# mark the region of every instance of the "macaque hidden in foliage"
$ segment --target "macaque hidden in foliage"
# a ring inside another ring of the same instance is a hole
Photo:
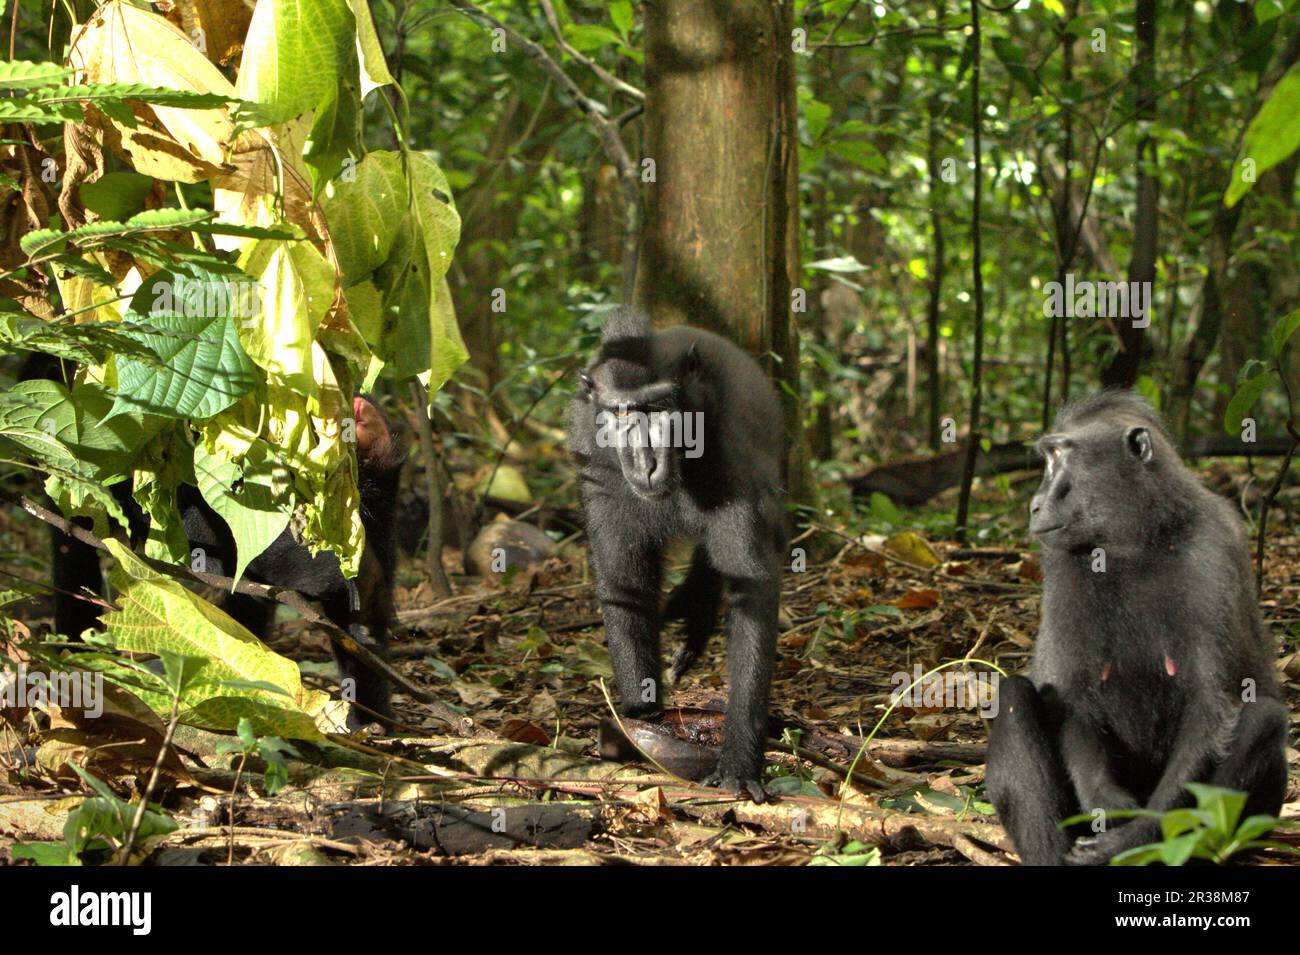
[[[405,454],[387,417],[371,398],[357,395],[353,404],[361,517],[365,532],[365,546],[357,578],[345,578],[336,555],[324,550],[315,554],[287,528],[244,569],[246,578],[255,582],[294,590],[318,602],[330,620],[377,654],[385,653],[392,616],[392,591],[395,560],[395,516],[400,477]],[[55,588],[55,630],[75,638],[88,628],[99,628],[100,606],[76,595],[85,590],[101,594],[103,585],[97,550],[57,530],[53,531],[53,581]],[[177,500],[191,549],[202,548],[206,571],[221,576],[233,576],[236,565],[235,541],[228,526],[194,487],[183,485],[177,489]],[[335,651],[345,698],[360,704],[349,712],[348,725],[354,729],[371,724],[370,712],[390,716],[390,689],[386,679],[343,653]],[[222,608],[253,634],[265,639],[274,613],[275,601],[234,592],[223,599]],[[120,495],[132,524],[132,540],[143,539],[148,519],[130,498],[130,487],[124,484]]]

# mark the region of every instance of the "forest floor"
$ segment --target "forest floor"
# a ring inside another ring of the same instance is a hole
[[[611,724],[612,677],[596,603],[580,551],[571,551],[503,584],[458,578],[456,597],[435,602],[417,562],[402,562],[394,662],[406,677],[462,711],[468,719],[453,728],[399,693],[394,705],[404,724],[392,735],[295,748],[285,788],[268,797],[261,764],[218,755],[219,736],[182,727],[176,736],[188,772],[168,773],[156,798],[183,828],[145,843],[148,864],[745,864],[1005,865],[1015,857],[983,794],[985,731],[977,707],[979,666],[949,668],[968,695],[964,709],[949,699],[923,698],[887,711],[891,692],[936,665],[966,659],[991,661],[1011,673],[1026,665],[1039,615],[1039,569],[1033,552],[1005,546],[962,549],[915,536],[851,538],[833,533],[821,537],[825,558],[785,578],[765,783],[772,797],[760,806],[695,786],[644,763],[599,758]],[[9,771],[0,780],[0,850],[19,842],[59,839],[76,786],[44,769],[49,759],[17,766],[7,743]],[[1262,610],[1279,642],[1279,672],[1295,726],[1300,715],[1300,536],[1288,526],[1270,533]],[[722,710],[726,694],[724,639],[720,633],[666,702],[673,707]],[[333,671],[325,641],[300,620],[279,623],[271,646],[300,661],[305,677],[327,686]],[[1283,817],[1300,817],[1300,754],[1290,750],[1291,785]],[[691,723],[702,743],[716,742],[716,725],[696,712]],[[125,763],[109,781],[123,798],[132,791],[132,771]],[[1259,865],[1294,862],[1278,852],[1248,856]],[[848,786],[843,783],[867,735],[873,737]],[[666,659],[681,637],[675,626],[665,632]],[[24,740],[29,755],[39,757],[40,736]],[[233,809],[236,829],[222,828]]]

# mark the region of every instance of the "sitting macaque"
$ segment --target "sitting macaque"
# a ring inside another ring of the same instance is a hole
[[[1024,864],[1102,864],[1124,850],[1161,840],[1160,819],[1111,813],[1141,809],[1159,813],[1191,804],[1187,783],[1208,783],[1247,793],[1244,816],[1278,813],[1285,794],[1288,715],[1274,676],[1274,646],[1259,615],[1244,526],[1230,502],[1205,489],[1179,458],[1158,416],[1144,400],[1127,392],[1107,391],[1068,405],[1037,446],[1046,463],[1044,478],[1030,505],[1030,531],[1042,543],[1044,584],[1041,623],[1029,674],[1001,681],[997,716],[991,721],[987,766],[987,790]],[[1063,829],[1060,822],[1081,813],[1093,815],[1095,825]]]

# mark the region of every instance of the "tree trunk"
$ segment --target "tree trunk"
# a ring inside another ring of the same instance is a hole
[[[1131,75],[1137,119],[1144,134],[1138,140],[1136,162],[1136,203],[1133,247],[1128,274],[1129,283],[1146,283],[1146,289],[1154,289],[1158,238],[1158,186],[1156,141],[1149,133],[1150,125],[1155,122],[1157,105],[1155,66],[1157,0],[1137,0],[1135,60]],[[1102,370],[1101,379],[1104,386],[1132,387],[1136,383],[1146,343],[1144,328],[1134,323],[1135,316],[1111,316],[1115,324],[1119,348]],[[1148,310],[1143,318],[1149,322],[1152,297],[1148,294],[1145,298]]]
[[[1199,297],[1189,318],[1188,329],[1174,349],[1167,415],[1175,441],[1184,446],[1189,436],[1191,406],[1199,374],[1215,348],[1222,325],[1222,301],[1232,254],[1232,240],[1244,206],[1251,198],[1249,193],[1230,209],[1221,204],[1217,207],[1206,248],[1206,272]],[[1240,129],[1246,127],[1275,85],[1300,55],[1300,29],[1294,29],[1254,95],[1249,115],[1240,119]],[[1238,169],[1234,160],[1220,188],[1224,192]]]
[[[1061,176],[1051,205],[1054,227],[1055,282],[1063,287],[1074,258],[1082,223],[1075,215],[1073,195],[1074,127],[1072,110],[1067,109],[1062,115],[1063,139],[1061,153]],[[1052,399],[1052,383],[1058,334],[1061,345],[1062,371],[1061,395],[1062,402],[1068,398],[1070,383],[1070,362],[1068,344],[1067,315],[1051,315],[1048,326],[1048,344],[1041,414],[1042,430],[1047,431],[1055,409]],[[1063,83],[1067,85],[1073,81],[1074,49],[1075,37],[1067,31],[1062,32]],[[1077,15],[1077,0],[1073,1],[1067,11],[1067,22]],[[1045,171],[1043,180],[1049,179]]]
[[[982,180],[981,45],[979,10],[982,0],[970,0],[972,62],[971,67],[971,108],[973,174],[971,227],[974,343],[972,363],[972,388],[969,429],[964,467],[956,518],[955,538],[960,545],[967,542],[970,498],[982,436],[981,421],[984,315],[981,227]]]
[[[928,195],[932,242],[932,253],[928,286],[927,319],[927,344],[926,361],[928,402],[928,439],[930,448],[937,453],[941,445],[940,427],[942,388],[940,373],[940,328],[942,289],[945,263],[945,251],[942,213],[939,202],[938,187],[940,181],[938,127],[939,97],[934,95],[928,100],[927,133],[927,155]]]
[[[796,500],[807,494],[806,445],[799,426],[798,341],[792,299],[799,273],[796,113],[790,0],[764,4],[662,0],[646,6],[646,77],[645,156],[654,162],[654,180],[646,183],[646,216],[634,300],[649,311],[656,325],[693,324],[723,333],[766,362],[770,373],[779,383],[792,445],[788,486]]]

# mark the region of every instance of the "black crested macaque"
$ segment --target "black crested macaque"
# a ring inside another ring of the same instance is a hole
[[[1109,390],[1069,404],[1037,446],[1047,465],[1042,483],[1031,501],[1030,531],[1041,541],[1044,582],[1041,625],[1028,678],[1017,676],[1001,681],[997,716],[991,721],[987,765],[987,790],[1024,864],[1103,864],[1120,851],[1161,840],[1159,819],[1108,818],[1099,811],[1142,809],[1160,812],[1192,803],[1185,782],[1206,783],[1248,792],[1245,814],[1277,814],[1285,794],[1288,715],[1275,682],[1272,643],[1259,616],[1245,532],[1231,505],[1202,486],[1180,460],[1155,411],[1135,394]],[[1105,823],[1100,834],[1085,825],[1078,839],[1057,824],[1075,814],[1094,814]]]
[[[664,547],[673,538],[697,541],[687,577],[669,598],[663,617],[686,620],[686,641],[673,663],[674,676],[680,676],[700,653],[716,623],[725,581],[731,598],[728,637],[729,698],[725,737],[717,766],[705,782],[763,801],[761,774],[776,637],[785,531],[782,497],[783,417],[774,389],[757,363],[738,347],[713,333],[683,326],[653,331],[645,314],[623,308],[605,321],[599,354],[581,375],[580,390],[570,408],[570,447],[578,461],[590,555],[623,715],[645,717],[661,710],[660,593]]]
[[[344,578],[337,558],[327,550],[314,555],[286,529],[265,551],[248,564],[244,575],[251,581],[295,590],[319,602],[328,619],[379,655],[385,654],[393,611],[392,596],[395,562],[395,516],[404,451],[383,411],[368,397],[357,395],[354,401],[360,507],[366,542],[357,578]],[[55,632],[78,638],[87,627],[98,627],[100,608],[89,601],[71,596],[85,588],[97,593],[103,591],[98,554],[87,545],[56,531],[54,540]],[[191,548],[203,548],[206,572],[231,577],[236,567],[235,541],[227,525],[192,486],[182,485],[176,495]],[[390,689],[387,680],[342,652],[335,652],[341,678],[347,696],[369,710],[390,716]],[[255,636],[266,637],[276,602],[234,592],[223,599],[222,608]],[[354,730],[371,724],[373,717],[352,707],[347,724]],[[126,492],[129,515],[142,521],[146,518]],[[141,528],[132,528],[132,538],[142,537]]]

